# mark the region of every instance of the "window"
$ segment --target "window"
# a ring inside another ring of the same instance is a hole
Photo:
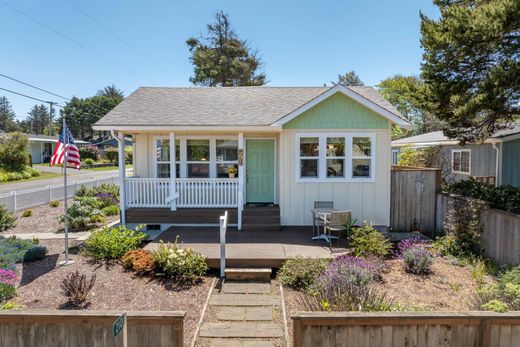
[[[372,150],[371,149],[372,146],[370,137],[352,137],[352,178],[363,177],[367,178],[371,177],[371,168],[372,164],[371,155]]]
[[[230,167],[234,167],[236,171],[235,177],[238,177],[238,140],[234,139],[218,139],[215,141],[216,145],[216,173],[218,178],[222,178],[229,177],[228,170]]]
[[[348,133],[338,134],[333,134],[321,133],[319,134],[297,134],[297,160],[297,180],[304,181],[334,181],[343,180],[354,181],[373,180],[373,175],[374,157],[372,153],[372,149],[375,142],[375,134],[352,134]]]
[[[319,137],[301,137],[299,146],[300,160],[300,177],[308,177],[315,178],[319,177],[318,173],[319,153]]]
[[[399,157],[399,150],[392,150],[392,164],[394,165],[398,165]]]
[[[158,138],[155,142],[156,174],[156,178],[170,178],[170,143],[169,139]],[[178,178],[180,175],[180,140],[175,140],[176,146],[176,174]]]
[[[210,143],[209,139],[204,139],[200,140],[196,139],[188,139],[186,142],[187,153],[187,157],[186,161],[187,165],[187,178],[210,178]]]
[[[470,174],[471,160],[471,150],[467,149],[463,150],[452,150],[452,172],[456,173],[465,174]]]

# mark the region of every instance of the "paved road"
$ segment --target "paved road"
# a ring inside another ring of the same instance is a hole
[[[2,193],[45,187],[49,185],[54,186],[63,185],[63,176],[55,177],[22,182],[17,182],[2,184],[0,186],[0,193]],[[94,171],[82,170],[78,171],[72,169],[67,171],[67,176],[68,182],[80,182],[111,177],[118,176],[118,170],[102,171]],[[132,171],[127,169],[127,174]],[[42,169],[39,166],[38,169]]]

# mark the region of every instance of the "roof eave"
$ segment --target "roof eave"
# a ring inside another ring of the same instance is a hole
[[[168,131],[172,132],[177,131],[201,131],[224,132],[282,132],[282,126],[268,125],[202,125],[198,126],[188,125],[125,125],[95,124],[92,129],[99,131],[111,131],[109,130],[128,132],[149,132]]]

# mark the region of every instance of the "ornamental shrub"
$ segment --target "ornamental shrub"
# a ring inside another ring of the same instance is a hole
[[[134,271],[137,275],[142,276],[150,274],[154,271],[155,267],[155,261],[152,253],[146,250],[140,249],[135,250],[131,250],[125,253],[122,258],[122,262],[125,269]]]
[[[68,214],[68,226],[73,230],[79,230],[87,228],[90,224],[100,223],[105,221],[105,218],[101,210],[100,211],[101,202],[95,198],[91,197],[85,197],[83,198],[77,198],[67,210]],[[62,214],[58,219],[60,222],[64,222],[64,217]]]
[[[99,194],[110,194],[116,198],[117,199],[119,199],[119,186],[118,186],[114,184],[102,184],[96,187],[90,187],[82,186],[78,189],[76,193],[76,197],[94,197]]]
[[[316,288],[320,289],[335,286],[341,287],[349,283],[353,283],[361,286],[370,284],[380,279],[384,268],[383,262],[375,258],[369,261],[363,258],[354,257],[349,255],[344,255],[336,258],[331,262],[324,271],[320,273],[316,280]]]
[[[104,156],[112,163],[118,163],[118,148],[114,147],[107,147],[104,151]]]
[[[24,210],[21,215],[23,217],[28,217],[32,216],[32,210],[30,209],[26,209],[28,210]]]
[[[487,311],[491,311],[499,313],[503,313],[508,312],[509,308],[507,304],[497,299],[493,299],[481,305],[481,308]]]
[[[392,245],[390,241],[380,232],[376,230],[366,222],[363,227],[354,228],[351,240],[351,244],[354,248],[354,252],[356,256],[361,257],[371,256],[378,257],[384,257],[390,252]]]
[[[132,163],[133,159],[133,147],[131,146],[126,146],[125,149],[125,161],[129,163]]]
[[[87,279],[87,275],[83,274],[80,274],[78,270],[66,276],[63,280],[61,286],[63,296],[64,295],[67,297],[68,301],[73,307],[78,308],[83,308],[88,306],[88,296],[90,292],[94,286],[96,278],[95,274],[91,275],[90,279]]]
[[[95,160],[90,158],[88,158],[84,160],[84,164],[88,166],[91,166],[95,164]]]
[[[52,201],[49,203],[50,207],[58,207],[60,205],[60,201],[56,200]]]
[[[325,259],[311,258],[306,258],[298,256],[286,260],[282,265],[277,275],[278,280],[284,285],[300,291],[304,291],[310,289],[315,284],[316,278],[320,273],[326,269],[329,260]]]
[[[6,134],[0,137],[0,168],[7,172],[20,173],[24,171],[30,164],[30,160],[28,140],[26,136],[20,133],[9,133],[11,134]],[[30,172],[28,177],[31,177]]]
[[[520,285],[520,265],[516,265],[518,266],[514,267],[507,271],[502,274],[499,279],[499,282],[502,286],[508,283],[514,284],[516,285]]]
[[[89,159],[95,161],[97,161],[99,157],[99,150],[97,146],[95,145],[88,145],[83,147],[79,148],[80,157],[83,159]]]
[[[416,274],[426,274],[431,272],[432,261],[432,257],[426,249],[415,246],[412,246],[404,251],[402,254],[403,266],[405,271]]]
[[[18,239],[14,237],[9,238],[4,238],[0,239],[0,268],[5,269],[14,269],[14,264],[17,263],[23,262],[26,252],[35,245],[29,240]]]
[[[16,286],[5,283],[0,282],[0,302],[6,301],[11,299],[16,296]]]
[[[30,262],[44,259],[48,251],[46,247],[42,246],[35,246],[25,251],[23,262]]]
[[[0,205],[0,232],[8,230],[14,228],[16,225],[16,218],[13,213],[10,212],[5,205],[1,204]]]
[[[418,237],[412,237],[410,238],[404,239],[400,241],[397,245],[397,255],[400,256],[407,250],[411,248],[420,248],[429,249],[431,245],[431,242],[427,240],[424,240]]]
[[[151,252],[156,263],[157,275],[178,280],[182,283],[192,283],[207,272],[207,267],[204,256],[192,249],[179,247],[177,241],[173,244],[167,244],[161,243],[157,251]]]
[[[111,216],[118,215],[120,211],[119,206],[115,205],[111,205],[113,206],[109,206],[105,207],[101,210],[104,215],[107,216]]]
[[[99,208],[104,208],[110,206],[118,205],[119,204],[119,200],[117,196],[116,196],[112,193],[97,193],[95,196],[99,203]]]
[[[127,252],[131,250],[138,249],[141,242],[147,236],[145,233],[138,231],[141,229],[134,230],[121,226],[109,228],[105,227],[101,230],[94,231],[89,238],[85,242],[85,253],[92,257],[100,259],[119,259]]]

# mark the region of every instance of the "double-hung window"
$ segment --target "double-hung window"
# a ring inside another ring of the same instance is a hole
[[[187,139],[186,141],[187,155],[186,159],[187,169],[187,178],[210,178],[210,139]]]
[[[464,149],[462,150],[452,150],[452,172],[462,174],[470,174],[471,160],[471,149]]]
[[[373,173],[375,161],[373,150],[375,147],[375,134],[352,134],[354,133],[332,134],[323,133],[317,134],[311,134],[303,133],[296,135],[297,167],[297,180],[305,182],[320,181],[320,182],[333,181],[372,181],[374,177]]]
[[[216,174],[218,178],[224,178],[229,177],[228,171],[232,166],[235,170],[235,177],[238,177],[238,139],[215,139],[216,155]]]
[[[165,138],[157,138],[155,141],[155,176],[158,178],[170,178],[170,140]],[[179,140],[175,140],[176,146],[175,145],[176,154],[176,174],[178,178],[180,175],[180,144]]]

